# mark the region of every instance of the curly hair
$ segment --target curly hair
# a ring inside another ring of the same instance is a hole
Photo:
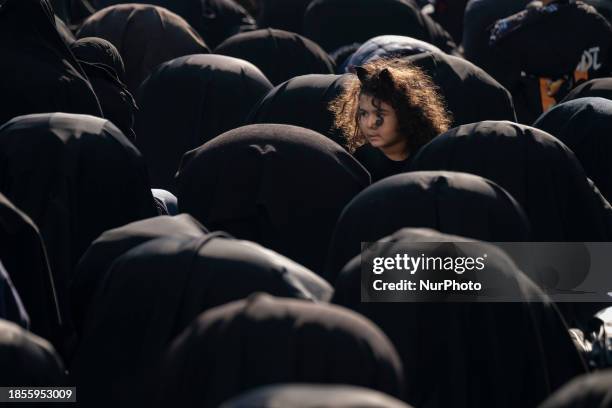
[[[436,136],[446,131],[452,122],[450,113],[446,109],[443,97],[438,93],[438,89],[427,74],[417,67],[401,59],[386,59],[382,58],[367,63],[360,67],[355,68],[356,73],[349,80],[342,93],[329,104],[328,108],[334,115],[334,127],[341,131],[346,139],[346,146],[350,152],[354,152],[357,148],[366,143],[366,138],[360,131],[358,115],[358,103],[360,94],[365,94],[377,100],[385,102],[392,106],[398,118],[399,124],[399,133],[407,138],[409,152],[414,152],[427,143]]]

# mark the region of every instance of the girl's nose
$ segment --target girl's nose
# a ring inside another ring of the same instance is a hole
[[[368,118],[368,127],[372,129],[374,129],[377,127],[378,121],[376,116],[374,115],[369,115]]]

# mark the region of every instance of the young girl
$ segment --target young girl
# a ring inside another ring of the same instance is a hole
[[[431,79],[417,67],[399,59],[379,59],[353,69],[356,75],[351,79],[343,92],[329,106],[335,117],[335,126],[344,133],[349,151],[369,170],[374,181],[405,171],[409,161],[420,148],[436,136],[448,130],[451,120],[443,101]]]

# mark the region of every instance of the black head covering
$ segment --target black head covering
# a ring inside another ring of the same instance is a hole
[[[188,214],[182,214],[174,217],[163,216],[137,221],[105,232],[91,244],[87,251],[80,260],[71,283],[71,298],[72,314],[77,332],[81,333],[84,321],[97,288],[113,262],[122,255],[140,244],[162,237],[185,238],[200,238],[209,232],[202,225]]]
[[[587,175],[595,184],[608,201],[612,201],[612,166],[610,166],[610,155],[612,151],[612,101],[601,98],[579,98],[555,106],[540,117],[533,126],[543,130],[558,138],[574,152],[584,168]]]
[[[612,23],[612,5],[609,1],[605,0],[585,0],[584,3],[591,5],[605,18]]]
[[[342,385],[296,384],[283,384],[261,387],[236,397],[222,404],[220,408],[338,408],[411,408],[401,401],[380,392],[361,387]]]
[[[142,84],[137,97],[140,108],[136,120],[136,131],[139,136],[137,145],[146,157],[153,187],[175,191],[174,175],[179,166],[182,155],[226,131],[244,125],[250,109],[273,87],[257,67],[248,62],[230,57],[215,55],[194,55],[176,59],[163,64]]]
[[[546,401],[541,404],[538,408],[608,408],[612,407],[612,371],[606,370],[584,375],[574,379],[566,384],[549,397]]]
[[[56,15],[54,17],[56,27],[58,32],[65,43],[70,46],[76,41],[76,38],[64,21]]]
[[[255,0],[258,6],[257,23],[258,27],[262,28],[269,27],[288,31],[303,34],[303,22],[305,11],[312,0]]]
[[[157,206],[159,211],[160,207],[161,209],[160,215],[178,215],[178,200],[176,196],[170,192],[166,190],[160,189],[152,189],[152,193]]]
[[[136,136],[133,129],[134,123],[134,114],[137,109],[136,104],[131,94],[112,67],[101,63],[79,60],[79,63],[87,75],[92,86],[98,98],[104,113],[104,117],[109,120],[119,128],[131,141],[135,140]]]
[[[20,297],[13,284],[10,277],[6,271],[3,264],[0,261],[0,319],[5,319],[15,323],[26,329],[29,329],[29,317],[24,307]]]
[[[138,246],[119,258],[110,269],[94,300],[82,341],[71,368],[79,390],[81,401],[93,406],[132,406],[146,396],[148,387],[146,375],[154,370],[168,343],[187,326],[199,313],[228,302],[244,298],[255,292],[266,292],[277,296],[317,301],[329,301],[333,290],[324,280],[305,268],[258,245],[213,234],[196,238],[161,238]],[[101,396],[99,390],[102,385],[114,391]]]
[[[449,33],[457,44],[461,44],[463,36],[464,13],[468,0],[437,0],[434,4],[434,13],[430,16],[437,22]]]
[[[606,65],[609,49],[612,44],[612,25],[592,7],[580,1],[560,0],[541,7],[531,7],[497,22],[491,30],[490,43],[495,47],[499,47],[507,62],[516,66],[516,70],[543,77],[556,78],[573,73],[580,61],[584,51],[594,47],[599,48],[599,63],[603,63],[600,68],[609,69]],[[598,70],[593,66],[589,71],[594,73]]]
[[[106,40],[96,37],[86,37],[78,40],[69,47],[87,74],[102,106],[104,116],[119,128],[132,142],[136,137],[133,129],[134,125],[134,115],[137,107],[132,95],[125,84],[125,67],[119,52],[113,44]]]
[[[351,72],[352,67],[361,66],[372,60],[383,57],[401,57],[415,55],[425,52],[440,53],[444,52],[437,47],[424,41],[409,37],[394,35],[382,35],[371,39],[362,44],[345,62],[340,69],[341,72]]]
[[[362,43],[355,42],[351,44],[346,45],[336,50],[329,55],[335,60],[337,66],[344,66],[348,59],[352,55],[361,47]],[[342,73],[342,71],[338,71],[337,73]]]
[[[76,40],[70,47],[70,49],[78,61],[101,64],[111,68],[122,82],[125,82],[125,68],[123,60],[117,48],[111,43],[103,38],[93,37],[87,37]]]
[[[599,97],[612,100],[612,78],[596,78],[579,85],[568,93],[565,97],[562,102],[564,102],[575,99],[587,97]]]
[[[289,299],[282,299],[260,294],[210,310],[201,315],[173,343],[166,354],[161,373],[159,407],[173,403],[182,406],[216,407],[229,398],[252,388],[275,383],[300,382],[331,384],[347,384],[367,387],[401,397],[403,376],[398,356],[386,336],[366,319],[344,308]]]
[[[506,89],[484,71],[468,61],[461,58],[443,54],[426,52],[404,59],[423,69],[438,87],[445,100],[448,110],[452,113],[454,126],[485,120],[516,120],[512,97]]]
[[[464,29],[463,42],[464,54],[467,59],[484,70],[512,93],[515,109],[519,120],[523,123],[532,123],[542,111],[542,105],[539,79],[532,76],[522,76],[514,61],[506,55],[500,47],[494,47],[489,44],[490,31],[497,21],[521,11],[531,0],[470,0],[466,7],[464,15]],[[490,120],[493,118],[484,118]]]
[[[474,271],[472,281],[481,282],[485,280],[500,285],[518,301],[511,303],[480,303],[468,298],[464,303],[444,303],[445,292],[428,292],[431,301],[439,302],[379,303],[361,303],[361,257],[354,258],[343,270],[337,283],[334,302],[351,308],[365,315],[383,328],[399,351],[406,374],[406,401],[418,407],[534,407],[555,389],[576,375],[584,373],[586,368],[571,340],[563,320],[552,302],[522,273],[505,253],[492,245],[483,243],[460,248],[466,257],[487,254],[486,267],[482,272]],[[389,243],[374,251],[372,255],[407,253],[417,251],[425,256],[456,256],[455,245],[441,246],[441,242],[461,242],[464,238],[439,233],[431,230],[404,229],[385,239]],[[405,298],[410,297],[410,292],[405,292]]]
[[[143,3],[162,7],[180,16],[199,33],[208,46],[213,48],[226,39],[238,33],[249,31],[256,29],[256,23],[253,17],[237,2],[233,0],[135,0],[128,3]],[[129,2],[118,0],[98,0],[99,8]]]
[[[423,40],[435,45],[446,52],[453,52],[456,46],[449,34],[436,23],[428,15],[422,14],[414,2],[410,0],[314,0],[309,4],[304,17],[304,35],[312,39],[330,53],[344,46],[357,42],[361,43],[379,35],[392,34],[408,36]]]
[[[259,8],[259,1],[261,0],[234,0],[237,4],[241,5],[250,15],[255,16],[257,15]]]
[[[529,6],[524,10],[498,21],[491,30],[489,39],[491,48],[497,49],[495,67],[490,73],[497,79],[513,94],[518,117],[522,123],[532,123],[539,115],[553,104],[561,100],[579,77],[591,77],[605,75],[609,70],[608,51],[612,43],[612,28],[608,22],[591,7],[579,1],[559,0],[544,6]]]
[[[51,344],[44,339],[25,330],[13,323],[0,319],[0,359],[2,366],[0,373],[0,386],[34,387],[65,386],[65,377],[63,363]]]
[[[345,145],[345,139],[341,132],[334,128],[334,115],[328,108],[329,103],[341,93],[348,76],[311,74],[294,78],[272,89],[254,108],[249,116],[248,123],[277,123],[293,125],[311,129],[328,137],[340,145]]]
[[[192,26],[197,30],[204,40],[211,48],[215,48],[226,39],[239,33],[256,30],[256,23],[253,17],[241,6],[232,0],[156,0],[154,1],[183,17]]]
[[[240,238],[254,241],[289,257],[320,274],[334,225],[343,207],[358,193],[370,183],[369,174],[358,162],[339,146],[316,132],[295,126],[265,124],[246,126],[226,133],[185,155],[177,175],[179,187],[179,210],[191,214],[213,230],[224,230]]]
[[[55,282],[49,267],[46,251],[38,229],[31,219],[12,204],[4,195],[0,194],[0,258],[21,298],[24,306],[29,315],[31,331],[49,340],[61,350],[63,341],[61,329],[62,320],[58,302],[54,288]]]
[[[489,46],[490,30],[497,20],[510,16],[522,10],[531,0],[470,0],[466,6],[464,14],[464,27],[462,45],[463,43],[464,54],[467,59],[484,70],[497,80],[501,82],[504,86],[508,86],[508,83],[504,81],[506,77],[513,74],[508,73],[508,70],[512,71],[512,63],[508,67],[507,60],[500,49]]]
[[[607,202],[588,180],[582,167],[572,152],[562,143],[545,132],[528,126],[507,122],[486,121],[458,127],[450,130],[423,147],[413,160],[412,170],[448,170],[472,173],[492,180],[508,191],[524,207],[532,227],[532,240],[555,242],[588,242],[609,241],[612,237],[612,210]]]
[[[255,20],[245,8],[233,0],[154,0],[149,2],[166,8],[171,11],[181,16],[193,27],[197,30],[208,46],[215,48],[226,39],[236,34],[251,31],[257,28]]]
[[[277,85],[294,77],[307,74],[334,74],[335,63],[327,53],[312,41],[297,34],[274,29],[264,29],[236,35],[226,40],[215,49],[215,53],[229,56],[246,60],[260,68],[273,85]]]
[[[92,241],[104,231],[133,221],[155,215],[155,210],[143,160],[140,154],[118,129],[106,120],[89,116],[58,113],[22,116],[11,120],[0,129],[0,187],[7,197],[34,220],[40,229],[50,257],[50,261],[57,283],[58,296],[62,310],[66,310],[66,295],[68,279],[74,266]]]
[[[327,271],[329,280],[333,283],[338,273],[350,259],[359,254],[362,242],[373,242],[404,227],[426,227],[453,234],[489,241],[524,241],[529,239],[529,224],[519,204],[502,188],[490,181],[470,174],[447,172],[416,172],[395,175],[374,184],[360,193],[345,208],[337,223],[330,248]]]
[[[65,112],[84,113],[98,116],[102,114],[97,98],[79,65],[57,30],[52,9],[47,0],[5,0],[0,8],[0,48],[3,54],[0,66],[0,125],[16,116],[33,113],[61,111]]]
[[[78,26],[84,19],[88,17],[96,11],[95,7],[92,5],[92,1],[88,0],[49,0],[56,14],[66,25],[73,28]]]
[[[84,22],[77,34],[77,38],[92,37],[101,37],[112,43],[119,51],[125,63],[126,77],[126,84],[133,93],[141,83],[153,70],[159,64],[181,56],[209,52],[208,47],[193,28],[179,16],[163,8],[150,5],[138,4],[123,4],[106,8],[95,13]]]

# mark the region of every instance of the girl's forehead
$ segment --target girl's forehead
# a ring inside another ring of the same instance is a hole
[[[380,99],[376,98],[371,95],[363,93],[359,95],[359,107],[362,109],[385,110],[392,110],[392,106],[386,102]]]

